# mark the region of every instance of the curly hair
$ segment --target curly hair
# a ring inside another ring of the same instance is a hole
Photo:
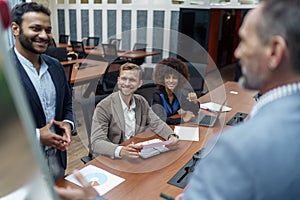
[[[156,65],[155,70],[153,76],[155,83],[159,89],[165,89],[165,83],[164,81],[166,76],[172,74],[177,76],[178,77],[178,81],[177,88],[183,88],[189,79],[189,74],[188,69],[186,64],[177,58],[170,57],[168,58],[163,59]]]

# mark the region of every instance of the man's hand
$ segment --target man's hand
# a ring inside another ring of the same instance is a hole
[[[168,148],[171,149],[176,149],[177,148],[179,143],[179,139],[177,135],[175,134],[171,134],[173,135],[170,135],[168,140],[169,140],[173,141],[169,144],[165,146]]]
[[[142,149],[142,145],[129,144],[129,145],[122,147],[121,152],[120,150],[120,155],[121,157],[134,158],[139,158],[139,153]]]
[[[68,142],[66,143],[65,144],[66,149],[67,151],[69,147],[71,142],[71,125],[67,122],[62,122],[54,120],[53,119],[53,123],[59,127],[62,131],[63,135],[63,138]]]
[[[59,149],[59,150],[64,151],[67,149],[66,144],[68,144],[69,146],[70,141],[64,137],[57,134],[56,134],[50,130],[50,127],[54,124],[54,120],[51,120],[47,125],[41,128],[40,129],[40,138],[41,144],[46,146],[50,146],[54,148]]]
[[[74,171],[74,176],[78,182],[82,185],[82,188],[71,188],[69,187],[65,188],[61,188],[54,186],[55,191],[56,191],[59,196],[61,200],[93,200],[98,194],[98,193],[84,178],[78,171]]]

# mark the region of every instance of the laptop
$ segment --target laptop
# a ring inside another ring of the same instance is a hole
[[[216,116],[210,115],[200,114],[200,113],[196,116],[195,116],[194,120],[193,120],[190,122],[201,126],[212,127],[214,126],[220,115],[225,104],[226,100],[225,100],[220,107],[221,108],[217,111],[217,115]]]

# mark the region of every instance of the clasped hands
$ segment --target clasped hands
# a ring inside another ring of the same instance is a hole
[[[53,120],[51,120],[47,125],[41,128],[40,129],[40,138],[41,144],[46,146],[50,146],[56,149],[63,151],[68,150],[69,147],[71,142],[71,126],[68,122],[64,122]],[[52,126],[55,125],[59,127],[62,131],[62,135],[60,135],[53,133],[50,129],[51,125]]]

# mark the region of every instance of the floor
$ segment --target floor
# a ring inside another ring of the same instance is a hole
[[[66,174],[73,173],[71,172],[75,169],[81,168],[84,165],[80,158],[87,155],[88,153],[87,148],[87,144],[86,131],[81,111],[76,111],[77,126],[77,130],[78,134],[76,136],[72,136],[72,142],[69,150],[68,151],[68,163],[67,167]],[[209,86],[208,87],[206,83],[206,87],[213,88],[217,87],[223,83],[224,82],[228,81],[232,81],[234,80],[235,70],[235,65],[232,64],[224,67],[219,70],[216,70],[212,72],[207,74],[206,78],[206,82],[207,82]]]

